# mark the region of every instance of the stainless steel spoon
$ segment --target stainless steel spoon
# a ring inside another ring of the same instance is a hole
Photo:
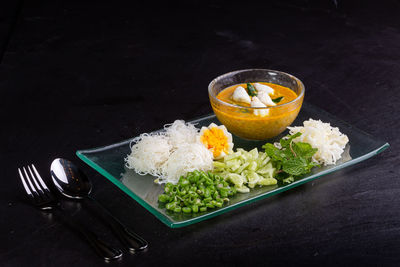
[[[56,188],[65,196],[72,199],[81,199],[85,198],[89,199],[96,204],[97,207],[101,208],[106,216],[103,217],[112,230],[122,243],[128,248],[130,252],[140,251],[147,248],[148,244],[145,240],[125,226],[108,211],[94,199],[90,195],[92,185],[87,176],[74,164],[70,161],[62,158],[57,158],[52,162],[50,170],[51,172],[51,176]]]

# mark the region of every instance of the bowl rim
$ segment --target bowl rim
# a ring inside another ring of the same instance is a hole
[[[298,78],[293,75],[290,74],[285,72],[275,70],[267,69],[251,68],[253,69],[244,69],[232,71],[218,76],[211,81],[208,86],[208,90],[209,96],[219,103],[232,107],[237,108],[243,108],[253,110],[260,110],[271,109],[285,106],[296,102],[300,100],[304,95],[305,91],[305,87],[302,81]],[[224,76],[233,75],[237,73],[245,72],[249,72],[250,71],[259,71],[274,72],[286,75],[292,78],[297,81],[300,85],[300,89],[301,89],[300,93],[296,98],[289,102],[283,104],[279,104],[275,106],[263,107],[247,107],[234,104],[231,104],[223,101],[217,98],[216,96],[212,95],[211,90],[212,85],[215,83],[217,79],[223,78]]]

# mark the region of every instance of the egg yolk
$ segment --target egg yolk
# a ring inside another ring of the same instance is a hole
[[[209,149],[213,148],[213,156],[216,157],[220,156],[220,155],[223,150],[226,154],[227,153],[229,149],[228,139],[223,130],[219,128],[215,127],[213,127],[213,128],[205,130],[200,139],[203,144]]]

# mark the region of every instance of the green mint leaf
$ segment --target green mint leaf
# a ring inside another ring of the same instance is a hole
[[[309,168],[308,164],[306,160],[300,157],[295,157],[297,158],[292,158],[282,163],[282,170],[287,173],[292,175],[297,176],[307,173],[308,173],[309,169]]]
[[[285,97],[282,96],[274,99],[271,100],[275,103],[278,103]]]
[[[300,142],[296,142],[298,143],[293,143],[292,146],[293,151],[295,152],[297,156],[302,157],[307,160],[310,160],[315,153],[316,153],[318,149],[314,148],[308,143]]]
[[[276,147],[272,144],[270,143],[268,143],[262,146],[262,147],[270,158],[276,161],[280,161],[284,160],[286,156],[284,152]]]
[[[310,170],[314,167],[321,167],[320,164],[319,164],[315,162],[310,162],[309,165]]]
[[[250,96],[256,96],[257,94],[257,92],[252,84],[248,83],[247,84],[247,91]]]
[[[302,134],[299,132],[295,133],[297,134],[292,135],[288,135],[284,137],[280,140],[280,145],[281,143],[282,148],[286,148],[288,149],[290,148],[290,144],[292,141],[294,139],[300,136]]]
[[[289,176],[289,177],[282,180],[283,183],[285,184],[289,184],[293,182],[294,182],[294,177],[293,176]]]
[[[296,133],[296,134],[284,136],[280,141],[281,147],[281,150],[270,143],[265,144],[262,148],[265,149],[266,154],[270,157],[272,162],[277,170],[276,177],[279,180],[283,183],[289,183],[293,182],[296,177],[309,173],[313,167],[319,166],[319,164],[312,161],[312,157],[317,151],[317,149],[312,147],[309,143],[301,142],[293,142],[293,140],[301,135],[301,133]]]

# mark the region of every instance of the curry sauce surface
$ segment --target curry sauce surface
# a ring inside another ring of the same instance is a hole
[[[283,97],[283,98],[278,104],[282,104],[287,103],[293,100],[297,97],[297,94],[290,89],[286,87],[275,84],[263,82],[259,82],[257,83],[263,84],[269,86],[274,89],[274,93],[269,95],[273,99]],[[242,86],[243,88],[247,88],[246,82],[242,84],[237,84],[229,87],[221,91],[217,96],[218,99],[227,103],[234,104],[246,107],[250,107],[250,104],[241,102],[237,102],[232,100],[232,96],[235,90],[238,86]]]

